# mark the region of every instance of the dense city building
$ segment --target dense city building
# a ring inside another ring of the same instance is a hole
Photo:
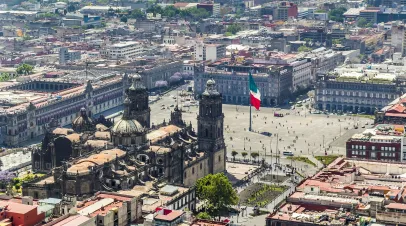
[[[69,125],[76,116],[81,108],[86,107],[88,116],[93,117],[104,111],[120,106],[123,102],[122,98],[125,88],[129,86],[128,78],[127,74],[122,75],[116,72],[105,72],[89,70],[66,75],[56,79],[40,77],[37,79],[9,86],[4,89],[3,96],[9,96],[3,99],[2,104],[2,112],[1,116],[3,141],[6,145],[13,146],[18,146],[21,142],[30,140],[46,133],[44,125],[53,118],[57,120],[60,126],[64,126]]]
[[[387,65],[354,65],[348,64],[341,67],[337,68],[332,72],[326,74],[319,78],[316,87],[316,95],[315,104],[318,109],[333,112],[351,112],[358,113],[363,112],[371,114],[385,106],[400,95],[404,87],[402,78],[395,70],[397,69]]]
[[[406,205],[404,202],[404,197],[405,191],[403,186],[405,173],[403,165],[392,163],[388,163],[360,161],[338,158],[324,169],[312,177],[305,180],[297,186],[295,192],[287,197],[287,201],[275,211],[266,218],[266,226],[287,225],[346,225],[356,222],[374,222],[377,224],[387,225],[406,224],[404,211]]]
[[[206,175],[225,171],[226,148],[224,144],[223,131],[222,95],[217,90],[214,80],[207,81],[206,88],[202,95],[199,104],[198,127],[196,132],[182,120],[182,113],[179,108],[175,108],[168,123],[164,122],[158,125],[150,125],[150,113],[147,90],[138,74],[132,77],[132,85],[125,90],[124,111],[121,119],[112,123],[106,120],[93,121],[87,114],[87,110],[82,107],[79,116],[73,120],[72,129],[54,127],[52,122],[48,125],[45,137],[40,148],[32,150],[32,171],[46,173],[43,177],[34,180],[23,186],[23,194],[38,198],[46,198],[51,197],[60,198],[65,195],[84,199],[101,190],[112,191],[126,190],[138,185],[144,186],[147,182],[156,185],[165,181],[190,187],[200,178]],[[172,186],[167,193],[177,193]],[[194,204],[190,204],[187,208],[194,209]]]
[[[404,130],[404,126],[400,125],[378,124],[372,129],[366,129],[363,133],[359,134],[354,134],[346,143],[346,154],[347,158],[362,159],[381,161],[396,162],[401,162],[406,160],[406,156],[404,155],[403,144]]]
[[[114,0],[0,0],[0,226],[22,225],[27,226],[124,226],[131,225],[160,226],[295,225],[406,225],[406,198],[405,181],[406,67],[405,0],[289,1],[242,0],[156,1]]]
[[[248,76],[250,72],[253,75],[261,93],[262,106],[272,106],[284,103],[289,97],[292,85],[292,67],[275,65],[270,66],[265,64],[246,65],[235,62],[233,62],[231,58],[231,62],[227,64],[228,60],[224,61],[218,61],[210,64],[196,74],[194,78],[194,89],[197,95],[204,92],[204,84],[213,77],[217,82],[219,91],[222,93],[223,103],[240,104],[249,104],[249,97]],[[236,87],[241,87],[237,89]]]

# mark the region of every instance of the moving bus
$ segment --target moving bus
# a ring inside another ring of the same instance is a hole
[[[293,152],[289,151],[284,151],[283,154],[285,156],[294,156]]]

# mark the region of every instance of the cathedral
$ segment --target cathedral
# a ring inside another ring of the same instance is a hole
[[[217,91],[215,82],[211,79],[207,82],[205,91],[201,95],[197,120],[197,131],[182,119],[182,111],[176,105],[170,116],[170,121],[151,126],[151,111],[149,105],[148,92],[139,75],[133,75],[131,86],[124,91],[125,98],[123,102],[124,110],[122,118],[114,122],[103,117],[93,119],[87,114],[86,105],[80,111],[78,117],[72,121],[72,128],[60,128],[54,119],[46,125],[46,134],[39,148],[32,150],[32,170],[46,175],[23,185],[23,195],[39,198],[73,196],[80,200],[86,199],[98,191],[115,191],[131,189],[135,186],[143,185],[149,182],[155,184],[166,183],[192,187],[198,179],[212,173],[225,172],[226,150],[223,136],[224,118],[222,110],[222,95]]]

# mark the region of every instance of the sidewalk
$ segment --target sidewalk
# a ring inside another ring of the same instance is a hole
[[[304,157],[307,157],[311,162],[315,163],[318,169],[320,169],[324,167],[324,165],[313,156],[311,155],[304,155]]]

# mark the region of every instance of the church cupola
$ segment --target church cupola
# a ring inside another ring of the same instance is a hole
[[[88,131],[93,131],[95,130],[95,126],[92,120],[87,114],[87,112],[85,108],[81,108],[80,111],[79,116],[74,119],[72,123],[72,128],[75,132],[80,133]]]

